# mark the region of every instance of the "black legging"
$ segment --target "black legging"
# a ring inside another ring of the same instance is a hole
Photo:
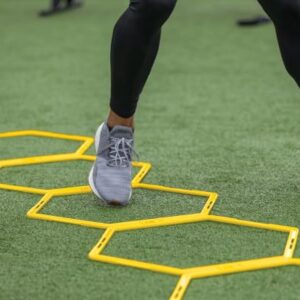
[[[111,97],[110,106],[113,111],[120,116],[126,118],[130,117],[134,114],[140,94],[150,73],[158,51],[160,41],[161,27],[171,14],[176,4],[176,0],[131,0],[129,7],[120,18],[115,26],[112,40],[111,57]]]
[[[131,0],[129,7],[120,18],[115,26],[112,40],[111,57],[111,98],[110,105],[112,110],[121,117],[127,118],[132,116],[135,112],[138,100],[147,79],[150,73],[158,51],[160,41],[161,27],[171,14],[176,4],[176,0]],[[274,22],[283,59],[287,70],[300,86],[300,0],[258,0]]]
[[[276,29],[279,44],[281,52],[286,68],[290,75],[294,78],[300,88],[300,0],[258,0],[264,9],[273,21]]]

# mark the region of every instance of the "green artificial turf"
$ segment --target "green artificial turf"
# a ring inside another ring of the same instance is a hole
[[[218,192],[220,197],[214,209],[214,214],[300,227],[299,180],[300,161],[299,90],[284,70],[272,25],[246,29],[235,27],[237,18],[259,15],[262,11],[255,1],[188,0],[179,2],[173,16],[164,29],[160,53],[140,103],[136,117],[136,147],[142,160],[152,162],[153,168],[145,182],[187,188],[192,188]],[[95,129],[106,116],[109,96],[109,49],[113,24],[129,1],[86,1],[82,9],[46,19],[37,18],[37,11],[48,4],[40,0],[8,1],[0,0],[0,104],[0,131],[35,129],[93,136]],[[150,272],[89,261],[86,256],[104,231],[74,226],[26,219],[26,212],[39,200],[38,196],[0,190],[0,300],[17,299],[168,299],[179,278]],[[106,254],[183,267],[281,254],[286,236],[279,233],[212,223],[199,223],[119,233],[115,235],[105,251]],[[193,213],[201,209],[206,199],[137,190],[130,205],[123,209],[111,209],[99,204],[91,194],[55,198],[44,208],[43,213],[98,221],[111,222]],[[193,281],[184,299],[275,299],[300,300],[300,267],[285,268],[231,275]],[[87,175],[91,166],[91,162],[79,161],[0,169],[0,182],[46,188],[53,188],[87,184]],[[79,143],[41,138],[0,139],[0,159],[74,151]],[[295,254],[300,257],[299,245]]]

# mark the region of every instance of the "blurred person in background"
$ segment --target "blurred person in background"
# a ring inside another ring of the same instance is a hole
[[[95,142],[97,158],[90,172],[89,183],[95,195],[110,205],[127,205],[130,200],[132,192],[131,183],[132,168],[131,163],[134,150],[134,116],[140,95],[153,66],[159,47],[162,27],[171,14],[176,4],[176,0],[131,0],[128,8],[119,19],[115,26],[112,39],[111,52],[111,87],[110,110],[106,121],[100,125],[95,136]],[[300,0],[258,0],[273,22],[275,26],[282,55],[287,70],[300,86]]]
[[[276,31],[279,45],[284,63],[286,68],[289,73],[294,79],[300,88],[300,0],[258,0],[261,5],[266,12],[272,20],[274,24]]]
[[[48,9],[40,11],[39,14],[41,17],[45,17],[50,16],[57,13],[70,10],[72,9],[81,7],[82,3],[80,0],[50,0],[50,5]]]

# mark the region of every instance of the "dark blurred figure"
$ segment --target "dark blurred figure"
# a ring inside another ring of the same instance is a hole
[[[258,0],[261,5],[273,22],[276,30],[278,41],[285,66],[290,75],[292,76],[300,88],[300,0]]]
[[[238,25],[243,27],[248,26],[254,26],[267,24],[271,22],[270,18],[269,18],[265,16],[259,16],[252,18],[242,19],[238,20],[237,23]]]
[[[50,5],[50,7],[46,10],[42,10],[39,14],[44,17],[46,16],[50,16],[57,13],[70,10],[75,8],[79,8],[82,4],[82,2],[78,0],[51,0]]]

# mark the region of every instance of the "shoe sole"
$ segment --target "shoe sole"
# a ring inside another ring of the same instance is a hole
[[[132,189],[130,192],[129,198],[126,203],[124,203],[116,201],[107,201],[102,198],[98,192],[95,186],[93,179],[94,165],[93,166],[89,174],[88,180],[89,182],[89,184],[94,194],[101,200],[108,204],[115,205],[120,205],[124,206],[127,205],[130,200],[132,196]],[[98,153],[98,148],[100,143],[100,139],[101,133],[104,123],[102,123],[97,130],[95,137],[95,145],[96,153]]]
[[[94,164],[89,174],[89,179],[88,177],[89,183],[89,184],[93,192],[97,197],[103,201],[105,201],[99,194],[94,184],[93,178],[94,166]],[[100,137],[101,133],[104,123],[97,129],[97,131],[95,137],[95,144],[96,154],[97,154],[100,141]]]

